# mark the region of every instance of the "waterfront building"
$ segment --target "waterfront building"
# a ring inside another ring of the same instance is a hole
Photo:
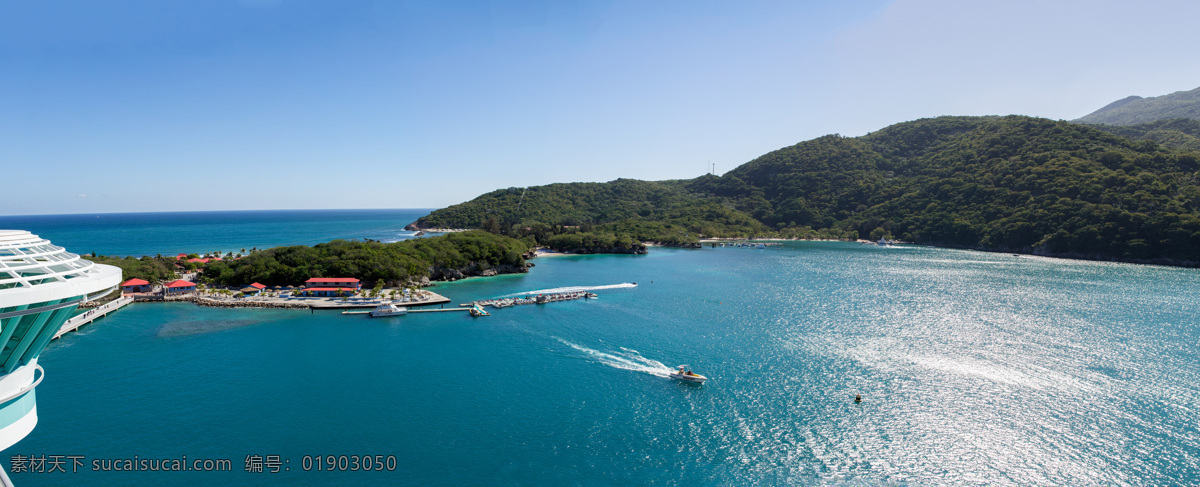
[[[183,294],[196,291],[196,284],[190,282],[185,280],[177,280],[166,284],[164,287],[164,295],[174,295]]]
[[[134,278],[132,278],[121,284],[123,294],[124,293],[145,293],[150,291],[150,283],[145,280]]]
[[[351,278],[311,278],[305,282],[305,286],[301,291],[310,296],[335,297],[340,293],[352,294],[362,288],[359,279]]]
[[[27,231],[0,230],[0,348],[0,449],[8,448],[29,434],[37,424],[35,388],[45,376],[44,370],[37,364],[38,357],[48,343],[81,303],[113,293],[121,283],[121,270],[116,267],[92,263]],[[11,485],[8,475],[0,468],[0,483]]]
[[[239,291],[248,296],[261,294],[260,293],[267,287],[259,283],[255,282],[244,288]]]

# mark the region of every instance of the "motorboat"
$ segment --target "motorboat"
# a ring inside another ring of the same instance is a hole
[[[689,370],[685,370],[684,366],[680,366],[678,370],[669,374],[670,378],[687,382],[702,384],[708,379],[702,375],[696,374]]]
[[[372,310],[369,314],[372,317],[382,317],[399,316],[407,314],[408,310],[406,307],[401,306],[397,306],[393,303],[389,301],[381,304]]]

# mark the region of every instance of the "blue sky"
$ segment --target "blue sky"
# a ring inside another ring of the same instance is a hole
[[[689,178],[701,175],[711,160],[720,174],[769,151],[828,133],[859,135],[906,120],[939,115],[1023,114],[1058,119],[1074,119],[1127,95],[1153,96],[1200,87],[1200,58],[1192,35],[1200,2],[1008,1],[913,0],[825,2],[809,1],[420,2],[180,1],[0,1],[0,214],[25,214],[244,209],[442,207],[494,189],[557,182]]]

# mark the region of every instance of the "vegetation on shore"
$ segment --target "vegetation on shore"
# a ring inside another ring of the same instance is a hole
[[[127,280],[133,278],[142,279],[152,283],[162,281],[175,280],[175,259],[161,256],[125,257],[118,257],[98,255],[83,256],[83,258],[98,264],[112,265],[121,269],[123,278]]]
[[[1195,265],[1200,257],[1200,153],[1166,147],[1152,140],[1135,140],[1086,125],[1020,116],[998,117],[940,117],[897,124],[861,137],[825,136],[768,153],[721,176],[707,175],[695,179],[654,182],[621,179],[607,183],[579,183],[499,190],[436,212],[415,222],[417,227],[481,227],[493,233],[533,237],[537,243],[568,247],[575,242],[560,235],[585,234],[603,234],[645,241],[672,238],[685,245],[697,237],[743,236],[857,239],[884,236],[925,244],[1098,259]],[[1184,134],[1185,123],[1172,126]]]
[[[1132,125],[1091,125],[1093,128],[1134,140],[1142,140],[1151,141],[1176,150],[1196,152],[1200,150],[1200,120],[1181,118],[1165,119],[1147,123]]]
[[[511,188],[493,191],[466,202],[435,211],[414,223],[417,228],[477,228],[518,238],[532,236],[539,245],[564,246],[563,242],[584,241],[587,235],[550,240],[555,235],[588,234],[610,238],[616,243],[630,240],[668,245],[694,245],[701,236],[740,236],[769,230],[747,214],[702,196],[689,194],[677,186],[657,182],[620,179],[608,183],[564,183],[525,188]]]
[[[298,285],[313,277],[353,277],[362,280],[365,288],[382,283],[391,286],[423,281],[457,271],[457,275],[478,275],[509,272],[524,272],[526,268],[525,255],[532,249],[532,239],[520,240],[481,231],[467,231],[440,236],[389,243],[337,240],[313,246],[286,246],[257,251],[241,259],[209,262],[204,268],[201,280],[214,284],[237,285],[254,282],[270,285]]]

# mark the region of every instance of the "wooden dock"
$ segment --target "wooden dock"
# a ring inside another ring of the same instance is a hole
[[[115,300],[105,304],[99,307],[88,310],[81,314],[67,320],[63,325],[52,338],[56,339],[66,333],[77,330],[80,327],[121,308],[133,302],[134,298],[127,296],[123,296]]]

